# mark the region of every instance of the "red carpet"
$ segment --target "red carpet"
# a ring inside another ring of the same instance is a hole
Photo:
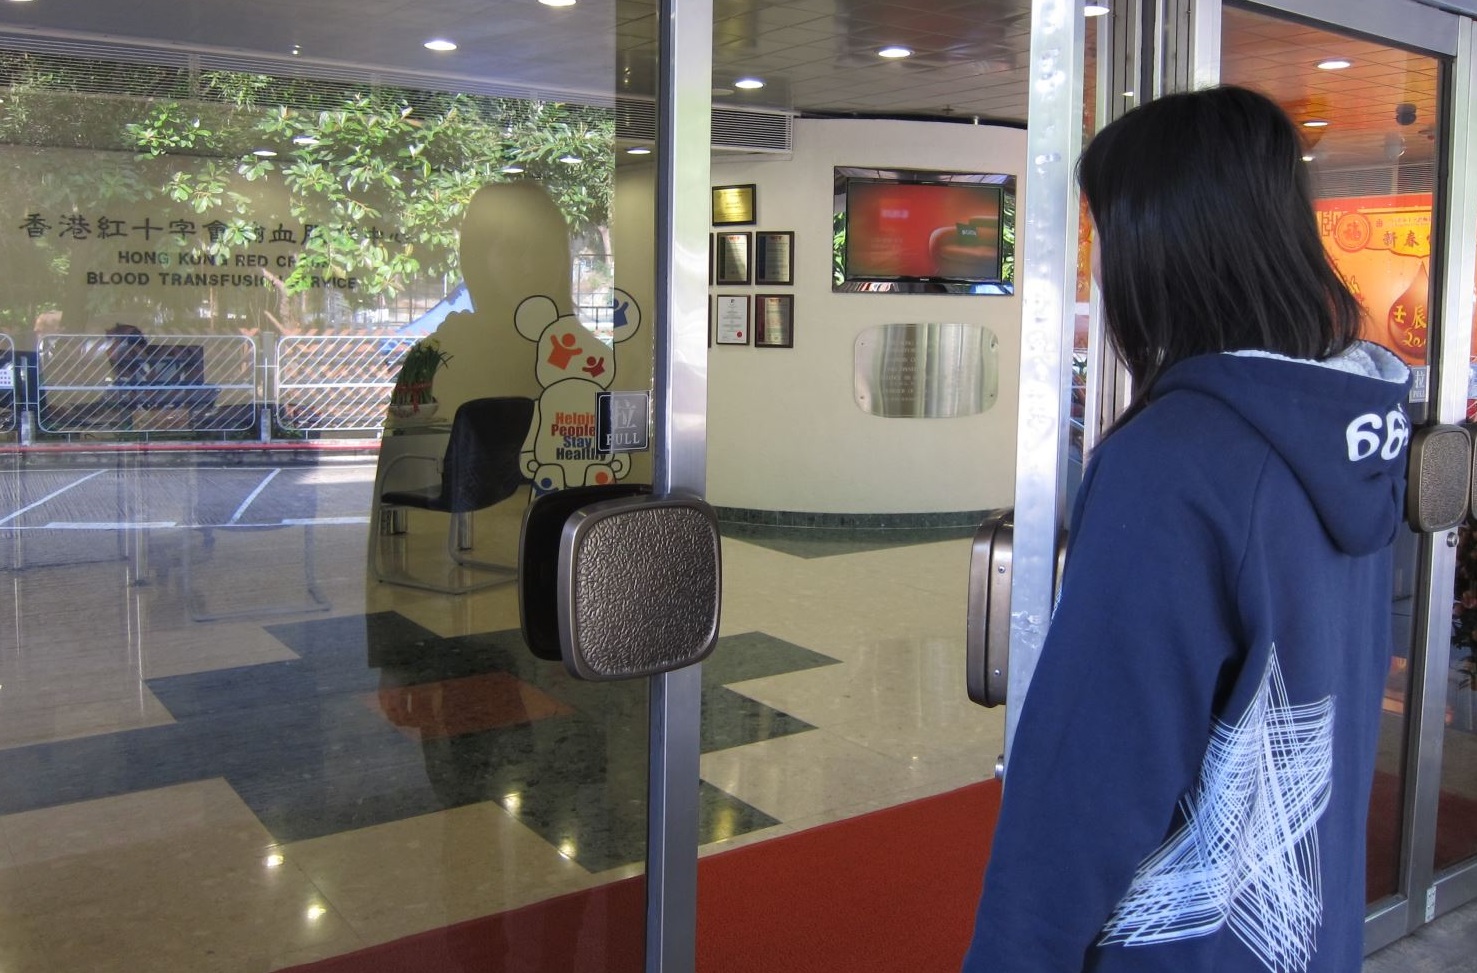
[[[1398,868],[1403,812],[1400,776],[1376,771],[1371,797],[1367,846],[1367,901],[1372,902],[1396,892],[1399,877]],[[1435,860],[1438,869],[1451,865],[1477,854],[1477,801],[1443,790],[1439,795]]]
[[[993,781],[704,858],[699,865],[698,970],[702,973],[935,973],[955,973],[966,945],[1000,799],[999,784]],[[518,973],[641,973],[645,881],[638,878],[418,935],[293,969],[297,973],[459,973],[470,970]]]

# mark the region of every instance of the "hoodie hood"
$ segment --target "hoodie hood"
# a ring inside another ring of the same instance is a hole
[[[1410,424],[1403,407],[1410,389],[1410,370],[1386,348],[1360,341],[1343,354],[1324,361],[1293,359],[1262,352],[1234,352],[1199,356],[1174,365],[1154,387],[1152,400],[1187,389],[1222,401],[1259,432],[1293,472],[1310,499],[1327,533],[1341,551],[1351,555],[1367,555],[1391,543],[1402,518]]]

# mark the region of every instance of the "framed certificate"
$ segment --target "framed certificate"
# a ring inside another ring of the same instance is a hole
[[[751,248],[753,235],[747,232],[716,233],[714,244],[714,261],[713,282],[717,285],[748,285],[751,280]]]
[[[794,285],[793,253],[794,233],[790,231],[755,232],[754,285]]]
[[[789,294],[755,295],[755,309],[754,346],[759,347],[793,348],[793,317],[794,297]]]
[[[750,320],[750,303],[747,295],[718,295],[716,299],[715,324],[715,342],[721,345],[745,345],[749,344]]]
[[[712,225],[753,225],[756,221],[756,188],[755,184],[712,187]]]

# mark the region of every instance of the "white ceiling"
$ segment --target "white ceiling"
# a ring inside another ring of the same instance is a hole
[[[0,0],[0,46],[38,45],[90,54],[121,45],[148,57],[178,60],[187,49],[205,62],[336,78],[373,78],[474,91],[609,99],[614,92],[650,94],[656,47],[656,18],[652,0],[581,0],[573,7],[554,8],[526,0]],[[948,116],[1025,123],[1030,0],[714,0],[714,103],[826,112]],[[1407,162],[1430,156],[1429,126],[1436,113],[1437,65],[1432,59],[1227,7],[1223,24],[1223,80],[1263,87],[1298,118],[1317,113],[1331,124],[1313,137],[1342,165],[1385,161],[1393,139],[1404,141]],[[1345,72],[1317,71],[1313,63],[1334,53],[1352,58],[1356,65]],[[882,60],[874,52],[889,43],[909,46],[916,56],[900,61]],[[1393,108],[1401,101],[1418,104],[1418,124],[1399,126]],[[421,45],[431,37],[450,37],[460,45],[456,52],[437,55]],[[734,90],[731,82],[746,75],[763,77],[768,85],[757,93]]]

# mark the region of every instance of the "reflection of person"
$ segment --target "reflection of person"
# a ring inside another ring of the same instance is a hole
[[[553,198],[538,183],[521,181],[483,186],[470,201],[460,231],[460,263],[474,310],[449,314],[434,334],[446,351],[456,357],[457,365],[437,375],[435,391],[442,414],[449,418],[463,401],[489,395],[536,395],[538,388],[524,343],[514,327],[515,310],[525,298],[536,295],[549,296],[563,314],[573,310],[569,227]]]
[[[112,367],[114,384],[123,385],[140,384],[147,371],[147,355],[148,341],[140,329],[134,326],[120,323],[107,329],[106,353]]]
[[[138,387],[148,384],[150,368],[148,339],[139,328],[119,322],[106,330],[105,350],[112,371],[108,380],[113,389],[106,394],[105,404],[127,413],[143,404],[142,393]]]
[[[1366,818],[1390,645],[1391,541],[1400,528],[1409,371],[1392,353],[1357,339],[1360,311],[1320,247],[1297,130],[1270,100],[1240,88],[1165,96],[1105,127],[1083,153],[1078,174],[1098,235],[1094,256],[1110,338],[1134,379],[1135,399],[1090,460],[1076,503],[1061,593],[1018,724],[966,971],[1172,970],[1346,973],[1360,967],[1363,936]]]

